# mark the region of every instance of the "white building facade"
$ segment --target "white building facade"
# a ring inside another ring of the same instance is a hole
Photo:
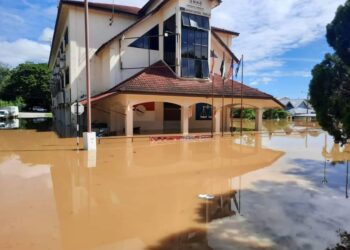
[[[107,127],[109,135],[123,135],[132,136],[136,133],[178,133],[187,134],[193,132],[218,132],[232,128],[231,109],[240,105],[242,96],[244,107],[254,108],[257,113],[256,129],[261,129],[261,116],[264,108],[282,108],[281,103],[267,94],[230,80],[231,75],[227,72],[225,81],[219,76],[221,62],[224,61],[228,72],[233,63],[237,64],[239,59],[231,52],[232,42],[239,34],[235,32],[211,26],[212,9],[220,4],[220,0],[149,0],[141,10],[135,7],[93,3],[89,4],[90,39],[89,58],[91,63],[92,127]],[[83,2],[61,0],[59,6],[49,63],[49,67],[53,70],[52,97],[52,106],[56,127],[65,135],[71,135],[76,127],[77,117],[70,114],[70,105],[77,101],[85,103],[86,93],[84,10]],[[85,124],[84,117],[79,123]]]

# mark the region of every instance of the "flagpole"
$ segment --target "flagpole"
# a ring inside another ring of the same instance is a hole
[[[230,127],[231,134],[231,138],[233,135],[233,116],[232,112],[233,108],[233,98],[234,90],[233,86],[234,82],[234,64],[233,57],[231,62],[232,76],[232,80],[231,89],[232,87],[231,92],[232,90],[231,96],[232,94],[231,103],[230,113],[231,123],[231,129]]]
[[[222,102],[221,119],[222,119],[221,123],[222,135],[223,138],[224,134],[224,89],[225,73],[225,52],[223,52],[223,62],[222,79]]]
[[[240,92],[241,98],[241,108],[240,121],[241,119],[240,123],[241,129],[240,134],[242,137],[243,131],[243,82],[244,78],[243,78],[244,62],[244,56],[242,55],[241,61],[242,65],[241,78],[241,88]]]
[[[212,116],[211,129],[211,133],[213,139],[214,135],[213,137],[214,131],[214,72],[211,72],[212,84],[212,103],[211,112]]]

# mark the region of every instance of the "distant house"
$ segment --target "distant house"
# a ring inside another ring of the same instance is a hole
[[[307,100],[303,99],[292,99],[285,97],[278,100],[285,106],[285,110],[289,112],[293,119],[303,119],[314,120],[316,119],[316,115],[315,111],[311,105]]]

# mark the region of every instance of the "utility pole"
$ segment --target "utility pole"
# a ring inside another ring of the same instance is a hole
[[[91,125],[91,103],[90,82],[90,68],[89,47],[89,11],[88,0],[85,0],[85,47],[86,55],[85,53],[86,59],[86,94],[87,102],[86,106],[87,118],[87,132],[83,134],[84,142],[84,149],[90,151],[95,151],[96,149],[96,133],[92,132]]]
[[[91,131],[91,108],[90,89],[90,69],[89,50],[89,19],[88,0],[85,0],[85,41],[86,61],[86,86],[87,106],[87,132],[90,133]]]

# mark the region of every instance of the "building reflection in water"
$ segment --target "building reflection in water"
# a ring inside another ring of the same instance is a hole
[[[77,151],[47,152],[51,159],[55,159],[51,168],[53,186],[64,249],[120,249],[137,249],[150,246],[156,246],[163,239],[182,231],[193,228],[202,233],[195,236],[189,232],[188,239],[201,239],[205,236],[208,225],[211,221],[239,214],[241,209],[241,192],[240,188],[232,189],[233,181],[240,187],[240,176],[250,172],[269,166],[283,155],[283,152],[261,148],[261,135],[252,135],[246,139],[249,145],[238,145],[232,142],[232,138],[213,141],[160,144],[138,143],[131,144],[118,143],[110,145],[101,145],[98,152],[95,167],[91,167],[91,157],[87,152]],[[202,193],[213,194],[216,198],[204,202],[197,197]],[[186,244],[181,248],[175,249],[186,249]],[[165,249],[163,244],[160,249]]]
[[[327,176],[327,163],[332,165],[334,167],[345,165],[346,165],[345,172],[345,196],[348,200],[349,196],[348,194],[349,178],[349,172],[350,150],[350,144],[345,144],[344,146],[340,146],[339,144],[334,143],[331,149],[329,151],[328,148],[328,143],[327,134],[325,134],[325,141],[324,146],[322,150],[322,154],[324,158],[324,176],[322,181],[323,185],[328,183]]]

